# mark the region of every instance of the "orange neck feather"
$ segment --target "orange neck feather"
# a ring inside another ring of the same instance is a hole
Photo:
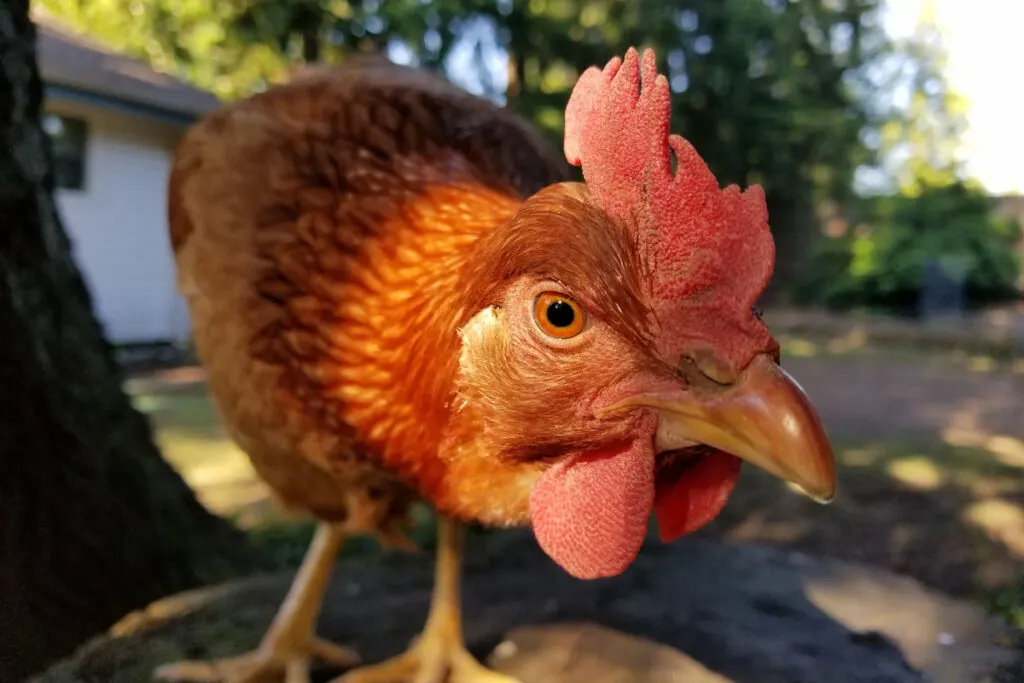
[[[409,203],[369,241],[358,264],[349,274],[345,303],[337,313],[343,322],[335,339],[338,380],[336,392],[344,422],[354,429],[358,443],[427,497],[441,510],[457,515],[466,509],[466,496],[479,497],[485,491],[465,489],[465,485],[489,481],[504,465],[488,458],[473,458],[475,471],[451,476],[443,448],[473,447],[471,443],[443,444],[451,422],[451,401],[458,364],[458,328],[473,311],[466,311],[459,282],[479,238],[509,218],[522,202],[516,197],[479,187],[434,187]]]

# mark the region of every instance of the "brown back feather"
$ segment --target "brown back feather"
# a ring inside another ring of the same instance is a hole
[[[445,255],[469,246],[512,212],[522,198],[568,177],[568,167],[535,131],[509,112],[462,91],[437,76],[405,67],[360,62],[311,74],[218,111],[197,125],[180,144],[170,182],[170,238],[178,257],[179,281],[190,301],[198,349],[210,375],[210,389],[230,429],[264,477],[284,500],[322,515],[344,498],[294,458],[333,472],[345,488],[374,488],[377,498],[394,483],[383,471],[371,432],[411,430],[402,443],[413,443],[421,431],[414,423],[423,416],[402,414],[422,403],[406,380],[422,375],[431,358],[409,358],[409,350],[438,348],[437,340],[407,343],[430,313],[457,315],[441,301],[423,299],[454,287],[462,263]],[[388,406],[390,419],[406,419],[404,424],[383,423],[368,407]],[[427,474],[402,472],[406,480],[423,481]]]

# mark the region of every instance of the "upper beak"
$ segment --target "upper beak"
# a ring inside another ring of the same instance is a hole
[[[834,455],[819,417],[800,386],[769,357],[765,355],[756,357],[741,374],[734,384],[712,388],[693,387],[670,394],[639,395],[627,399],[627,403],[652,407],[659,413],[655,449],[661,452],[703,444],[734,455],[796,485],[815,500],[824,503],[834,498],[836,486]]]

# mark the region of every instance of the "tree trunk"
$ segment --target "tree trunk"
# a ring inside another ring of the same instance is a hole
[[[790,300],[791,289],[798,281],[811,259],[816,243],[821,237],[811,204],[805,200],[793,197],[786,193],[773,193],[769,191],[766,201],[768,206],[770,223],[776,248],[774,275],[761,301],[773,304],[786,303]]]
[[[311,3],[308,9],[309,15],[304,17],[301,33],[303,60],[304,64],[309,65],[319,63],[321,58],[321,33],[325,18],[322,11],[317,3]]]
[[[509,49],[507,67],[507,73],[506,102],[510,102],[520,95],[522,91],[522,81],[525,68],[525,59],[521,52]]]
[[[89,296],[74,263],[52,199],[53,182],[47,143],[39,123],[43,88],[35,62],[35,30],[28,17],[28,0],[1,0],[0,5],[0,681],[16,681],[65,654],[130,611],[164,595],[227,577],[243,567],[252,567],[257,558],[238,531],[206,511],[155,447],[148,423],[125,396],[109,345],[92,313]]]

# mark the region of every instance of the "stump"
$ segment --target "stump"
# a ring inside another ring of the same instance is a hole
[[[481,538],[469,547],[464,588],[466,633],[473,653],[527,683],[650,683],[684,679],[688,683],[907,683],[932,680],[938,683],[981,683],[1014,655],[995,643],[1004,631],[1000,623],[986,617],[977,607],[930,593],[917,582],[877,570],[758,546],[727,545],[690,537],[669,546],[650,544],[624,576],[585,583],[569,577],[542,554],[528,532],[508,532]],[[147,682],[155,665],[175,659],[229,656],[255,646],[287,589],[291,575],[262,576],[168,598],[122,620],[113,630],[36,679],[40,683]],[[357,648],[367,663],[401,652],[422,626],[429,601],[431,566],[428,556],[391,554],[339,564],[320,619],[320,635]],[[318,681],[338,672],[316,671]]]

